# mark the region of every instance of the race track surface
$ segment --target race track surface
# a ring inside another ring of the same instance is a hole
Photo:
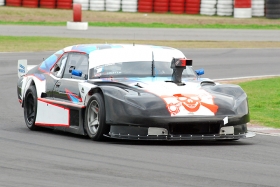
[[[9,36],[42,36],[65,37],[85,38],[106,39],[129,40],[169,40],[180,41],[184,40],[189,41],[280,41],[280,30],[256,30],[236,29],[238,30],[230,29],[175,29],[167,28],[169,29],[161,28],[140,28],[100,27],[89,27],[87,31],[71,30],[67,30],[66,26],[47,26],[49,27],[41,26],[34,26],[0,25],[0,35]]]
[[[1,86],[0,95],[1,108],[0,113],[0,186],[9,187],[38,187],[57,186],[61,187],[92,186],[110,187],[115,186],[123,187],[128,186],[179,186],[198,187],[213,186],[250,187],[279,186],[280,182],[280,143],[280,137],[257,135],[255,138],[230,142],[202,141],[162,142],[128,141],[111,140],[107,142],[93,142],[86,137],[55,131],[29,131],[24,123],[23,112],[16,97],[17,67],[17,59],[28,59],[30,64],[36,64],[53,52],[41,52],[39,53],[0,53],[0,82]],[[195,68],[205,67],[207,75],[212,78],[218,78],[242,76],[246,75],[277,74],[280,68],[278,64],[279,60],[279,53],[275,50],[216,50],[183,50],[186,55],[194,58]]]

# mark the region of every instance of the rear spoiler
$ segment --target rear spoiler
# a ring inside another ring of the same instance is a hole
[[[27,74],[27,72],[36,66],[37,65],[27,65],[27,60],[25,59],[21,59],[23,60],[18,60],[18,77],[21,77]]]

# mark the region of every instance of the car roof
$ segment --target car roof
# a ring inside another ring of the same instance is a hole
[[[184,54],[180,51],[176,49],[172,48],[159,46],[137,45],[133,46],[134,45],[127,45],[119,48],[114,48],[94,51],[89,54],[89,68],[91,68],[102,65],[115,63],[128,62],[142,62],[147,61],[151,62],[154,61],[167,62],[171,62],[173,58],[185,58]]]
[[[121,48],[125,50],[126,49],[130,48],[153,49],[158,48],[156,49],[161,49],[178,50],[173,48],[164,46],[147,45],[131,44],[79,44],[77,45],[69,46],[64,48],[63,51],[65,52],[69,52],[73,51],[86,53],[89,54],[99,50],[104,50],[104,49],[108,50],[112,49]]]
[[[150,61],[155,60],[153,61],[158,61],[171,62],[173,58],[185,58],[184,54],[179,50],[174,48],[163,46],[148,45],[130,44],[82,44],[78,45],[71,46],[64,48],[63,52],[69,52],[73,51],[82,52],[89,54],[89,68],[92,68],[101,65],[113,63],[124,62]]]
[[[162,46],[147,45],[123,44],[81,44],[77,45],[69,46],[63,49],[58,51],[49,57],[40,64],[40,69],[45,72],[49,72],[61,55],[67,52],[80,52],[85,53],[89,55],[89,68],[92,68],[101,65],[105,64],[121,62],[140,61],[153,61],[151,60],[160,61],[171,62],[173,58],[185,58],[184,54],[179,50],[174,48]]]

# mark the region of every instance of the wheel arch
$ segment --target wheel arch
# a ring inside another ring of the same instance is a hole
[[[34,86],[36,90],[37,96],[37,98],[41,98],[42,93],[45,93],[46,88],[45,84],[46,86],[46,80],[40,80],[33,76],[29,76],[26,84],[24,89],[23,98],[22,106],[24,105],[24,101],[26,93],[27,90],[32,86]]]
[[[87,106],[87,104],[92,95],[96,93],[100,93],[105,103],[104,95],[102,89],[99,87],[93,87],[95,88],[91,88],[85,98],[85,106]]]

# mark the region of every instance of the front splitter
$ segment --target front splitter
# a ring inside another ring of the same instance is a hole
[[[251,138],[255,136],[256,134],[253,132],[247,132],[247,133],[235,135],[217,134],[197,135],[152,135],[142,136],[138,135],[122,134],[116,134],[110,133],[106,135],[103,135],[109,138],[119,139],[136,140],[152,140],[167,141],[171,141],[190,140],[234,140],[238,139]]]

